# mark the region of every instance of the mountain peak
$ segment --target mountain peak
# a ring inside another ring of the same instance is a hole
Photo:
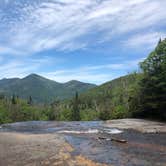
[[[33,73],[23,78],[22,80],[47,80],[47,79],[37,74]]]
[[[71,80],[67,82],[64,84],[73,83],[83,83],[77,80]]]
[[[86,88],[84,89],[89,89],[95,87],[96,85],[95,84],[85,83],[80,81],[74,80],[70,80],[72,81],[69,81],[63,84],[64,86],[72,88],[79,87],[83,88],[84,87]]]
[[[34,73],[30,74],[27,76],[23,78],[34,77],[32,78],[36,77],[38,78],[41,77],[39,78],[43,77],[37,74]]]

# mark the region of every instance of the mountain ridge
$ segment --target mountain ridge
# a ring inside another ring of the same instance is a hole
[[[49,79],[34,73],[31,74],[26,76],[27,77],[19,78],[9,78],[1,79],[0,82],[0,93],[5,95],[9,97],[13,95],[13,94],[17,95],[21,98],[26,99],[30,96],[32,96],[33,100],[36,102],[46,103],[51,102],[54,100],[60,100],[67,99],[74,96],[74,95],[76,91],[79,93],[83,92],[92,88],[96,86],[95,84],[86,83],[75,80],[72,80],[65,83],[60,83]]]

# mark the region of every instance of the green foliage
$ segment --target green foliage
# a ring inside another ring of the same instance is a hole
[[[20,99],[16,99],[14,96],[11,100],[4,98],[5,99],[0,99],[0,124],[5,123],[15,122],[19,121],[23,121],[40,120],[49,120],[48,114],[49,108],[46,108],[42,106],[33,106],[26,103],[28,102]]]
[[[139,80],[141,76],[141,74],[134,73],[123,77],[121,77],[112,81],[106,83],[98,87],[94,88],[83,94],[79,95],[81,112],[83,112],[83,110],[89,110],[89,113],[86,114],[92,114],[90,113],[93,109],[93,112],[96,112],[97,118],[102,120],[113,119],[119,118],[130,117],[132,113],[130,112],[131,106],[130,101],[132,96],[135,92],[135,89]],[[93,120],[93,118],[92,118],[88,120]]]
[[[33,101],[31,96],[29,96],[28,104],[31,105],[33,104]]]
[[[66,121],[71,121],[72,119],[72,110],[68,109],[63,109],[65,110],[62,110],[60,114],[60,118],[57,120]]]
[[[81,110],[80,112],[81,120],[84,121],[97,120],[99,119],[99,113],[97,112],[93,109],[84,109],[86,110]]]
[[[115,110],[112,111],[111,118],[114,119],[121,119],[129,117],[129,114],[125,107],[121,105],[118,106],[117,107],[116,105]]]
[[[111,118],[111,114],[112,110],[111,107],[111,103],[108,102],[110,101],[106,101],[106,102],[100,104],[99,107],[99,119],[103,120],[107,120]]]
[[[75,121],[79,121],[80,119],[80,114],[79,105],[78,92],[76,92],[75,97],[73,101],[73,105],[72,114],[72,120]]]
[[[151,53],[145,61],[140,64],[141,68],[143,71],[143,77],[141,81],[140,82],[140,98],[141,110],[143,111],[139,112],[144,116],[146,117],[159,118],[165,120],[166,120],[166,110],[165,112],[166,104],[166,38],[164,41],[160,41],[158,45],[155,50]]]
[[[0,103],[0,124],[5,123],[10,123],[12,121],[9,117],[9,111],[6,109],[5,104],[3,99],[3,102],[1,98]]]
[[[12,104],[17,104],[16,98],[14,94],[12,97]]]

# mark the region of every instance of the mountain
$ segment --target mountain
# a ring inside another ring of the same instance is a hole
[[[73,96],[77,90],[78,94],[79,93],[83,92],[92,88],[96,86],[97,85],[86,83],[85,83],[74,80],[64,83],[59,83],[55,81],[47,79],[39,75],[35,74],[31,74],[21,79],[20,78],[4,79],[0,80],[0,93],[5,95],[9,97],[10,96],[14,94],[20,97],[21,98],[26,99],[30,97],[28,96],[32,96],[32,99],[36,102],[42,103],[47,102],[51,102],[56,99],[60,100],[69,98]]]
[[[133,95],[137,86],[138,82],[142,75],[143,74],[133,73],[113,80],[105,83],[99,86],[95,87],[91,89],[86,92],[79,95],[79,99],[81,102],[80,111],[86,111],[90,118],[93,115],[97,116],[95,118],[103,119],[103,120],[115,118],[123,118],[130,117],[130,113],[129,108],[131,98]],[[90,112],[89,112],[91,109],[91,115]]]
[[[128,87],[134,86],[134,85],[137,81],[138,77],[142,74],[134,73],[132,74],[131,74],[124,76],[118,78],[105,83],[99,86],[93,88],[84,93],[83,93],[79,96],[83,98],[85,97],[93,99],[100,98],[104,98],[104,96],[110,95],[114,97],[117,97],[122,94],[124,95],[124,99],[125,98],[125,94],[124,91],[126,91],[130,88]]]

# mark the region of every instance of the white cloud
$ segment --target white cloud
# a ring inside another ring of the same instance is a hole
[[[144,48],[148,49],[146,48],[152,49],[156,46],[158,41],[159,41],[160,38],[164,38],[166,37],[166,33],[148,32],[150,33],[140,33],[136,35],[132,36],[127,40],[123,43],[129,47],[136,48]]]
[[[61,70],[57,70],[54,72],[41,72],[40,74],[50,79],[60,82],[65,82],[75,79],[73,80],[78,80],[80,81],[93,83],[100,84],[118,77],[122,74],[116,74],[118,73],[114,71],[123,71],[124,74],[131,71],[131,67],[133,70],[133,68],[137,69],[138,67],[138,63],[144,59],[135,59],[137,60],[124,61],[123,63],[115,64],[96,65],[83,66],[78,68],[69,69]],[[110,72],[111,71],[113,72]]]
[[[95,43],[99,40],[103,41],[107,40],[128,34],[130,32],[137,32],[140,30],[144,30],[148,28],[154,29],[154,33],[160,33],[153,27],[157,27],[159,24],[166,25],[166,14],[165,10],[166,2],[162,0],[130,0],[126,1],[122,0],[112,0],[110,1],[106,0],[102,1],[88,0],[61,0],[57,1],[53,0],[48,1],[45,0],[41,1],[28,2],[20,5],[20,2],[15,3],[15,12],[18,16],[18,18],[12,15],[8,16],[9,13],[3,13],[3,18],[2,27],[0,30],[4,32],[4,28],[9,30],[1,36],[0,45],[2,45],[4,38],[6,41],[6,46],[11,52],[15,53],[19,52],[32,53],[53,48],[59,50],[73,50],[88,47],[91,43],[89,39]],[[97,35],[95,39],[93,39],[93,34]],[[0,11],[0,17],[2,15]]]
[[[161,27],[165,27],[166,23],[166,13],[165,11],[166,1],[160,0],[95,0],[44,0],[40,1],[36,0],[23,3],[20,1],[11,1],[7,0],[5,6],[10,8],[8,10],[4,10],[3,6],[0,6],[0,31],[1,35],[0,42],[0,73],[1,73],[0,77],[22,77],[32,72],[36,72],[54,80],[61,82],[68,81],[72,79],[76,79],[87,82],[101,83],[119,76],[117,71],[122,71],[126,72],[133,68],[135,68],[140,60],[128,61],[117,63],[93,65],[78,67],[71,69],[58,70],[58,66],[51,68],[56,72],[50,72],[48,68],[55,62],[60,60],[46,57],[40,59],[36,57],[31,57],[34,53],[50,49],[54,49],[60,51],[71,51],[79,49],[85,49],[90,46],[99,42],[112,41],[117,38],[120,41],[126,41],[121,44],[128,48],[150,48],[154,47],[160,37],[166,37],[166,31]],[[11,59],[6,58],[5,55],[19,55],[19,57]],[[108,74],[115,72],[117,74]],[[4,5],[5,0],[1,3]]]
[[[55,65],[55,64],[60,62],[61,61],[59,58],[59,60],[55,58],[51,58],[46,56],[41,59],[42,58],[36,59],[38,58],[34,59],[28,58],[11,59],[5,62],[1,63],[0,68],[0,76],[1,78],[8,77],[6,78],[19,77],[23,77],[31,73],[35,73],[34,72],[38,73],[40,69],[41,71],[43,67],[44,66]],[[1,57],[0,60],[1,62]]]

